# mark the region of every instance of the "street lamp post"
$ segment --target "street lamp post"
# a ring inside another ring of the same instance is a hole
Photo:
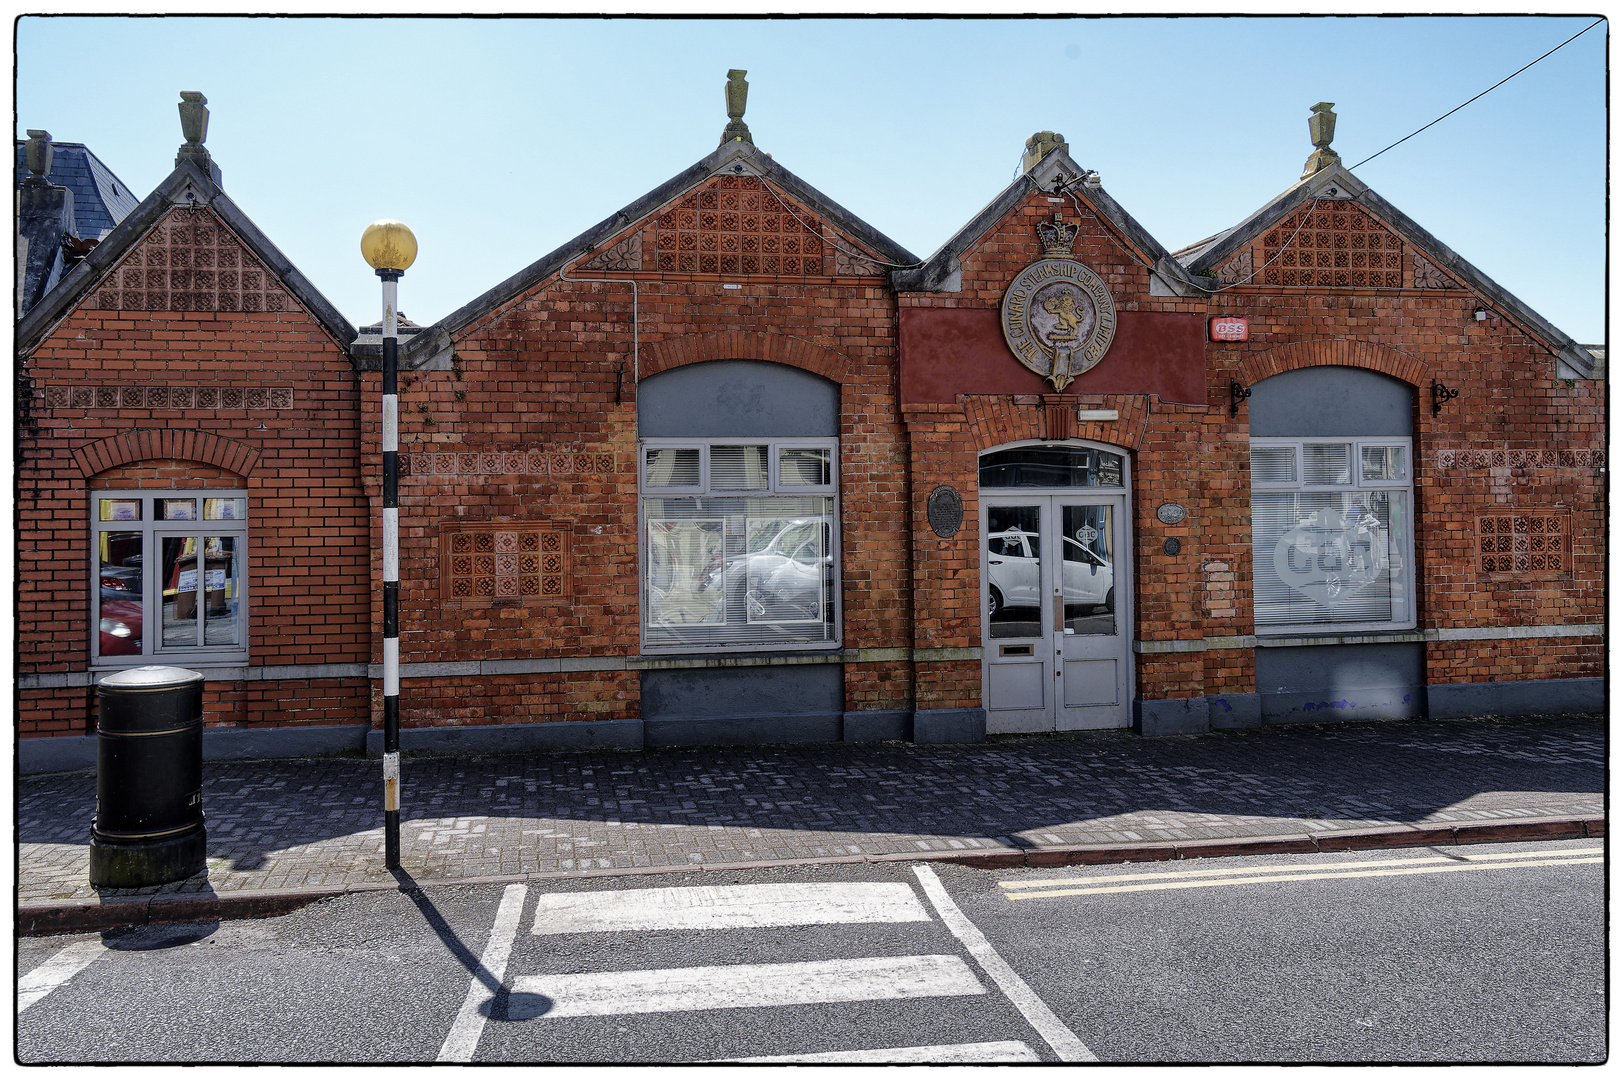
[[[363,256],[382,280],[382,515],[381,519],[383,632],[385,864],[388,869],[399,869],[399,652],[398,629],[399,519],[398,502],[397,281],[416,258],[417,243],[410,229],[398,221],[382,219],[367,226],[360,241]]]

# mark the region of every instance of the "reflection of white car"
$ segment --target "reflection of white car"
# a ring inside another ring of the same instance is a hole
[[[729,593],[742,595],[749,623],[816,622],[833,616],[823,608],[832,600],[832,571],[831,522],[824,517],[810,517],[764,523],[764,527],[751,526],[750,552],[728,562]]]
[[[1012,529],[990,535],[988,542],[988,611],[994,616],[1004,607],[1035,608],[1041,606],[1040,559],[1036,557],[1038,543],[1036,534]],[[1101,555],[1072,537],[1063,537],[1062,582],[1064,601],[1067,606],[1100,604],[1113,611],[1113,568]]]

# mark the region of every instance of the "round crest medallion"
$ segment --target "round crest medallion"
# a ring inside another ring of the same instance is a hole
[[[1086,266],[1073,260],[1048,258],[1033,263],[1013,279],[1005,294],[1000,321],[1007,345],[1024,366],[1049,380],[1057,391],[1098,363],[1112,342],[1117,320],[1114,303],[1104,282]]]

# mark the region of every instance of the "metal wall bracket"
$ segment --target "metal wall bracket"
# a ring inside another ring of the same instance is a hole
[[[1440,413],[1443,404],[1458,398],[1460,392],[1458,388],[1449,388],[1433,379],[1431,383],[1432,409],[1433,417]]]
[[[1249,398],[1252,392],[1251,388],[1243,386],[1231,378],[1230,389],[1231,396],[1230,409],[1231,418],[1237,416],[1240,403]]]

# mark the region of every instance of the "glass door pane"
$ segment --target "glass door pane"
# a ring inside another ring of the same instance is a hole
[[[1061,506],[1061,546],[1065,629],[1075,634],[1115,634],[1115,587],[1113,537],[1113,507],[1109,505],[1073,505]]]
[[[1042,632],[1041,613],[1045,589],[1041,561],[1042,505],[987,507],[988,578],[987,585],[991,637],[1037,638]]]

